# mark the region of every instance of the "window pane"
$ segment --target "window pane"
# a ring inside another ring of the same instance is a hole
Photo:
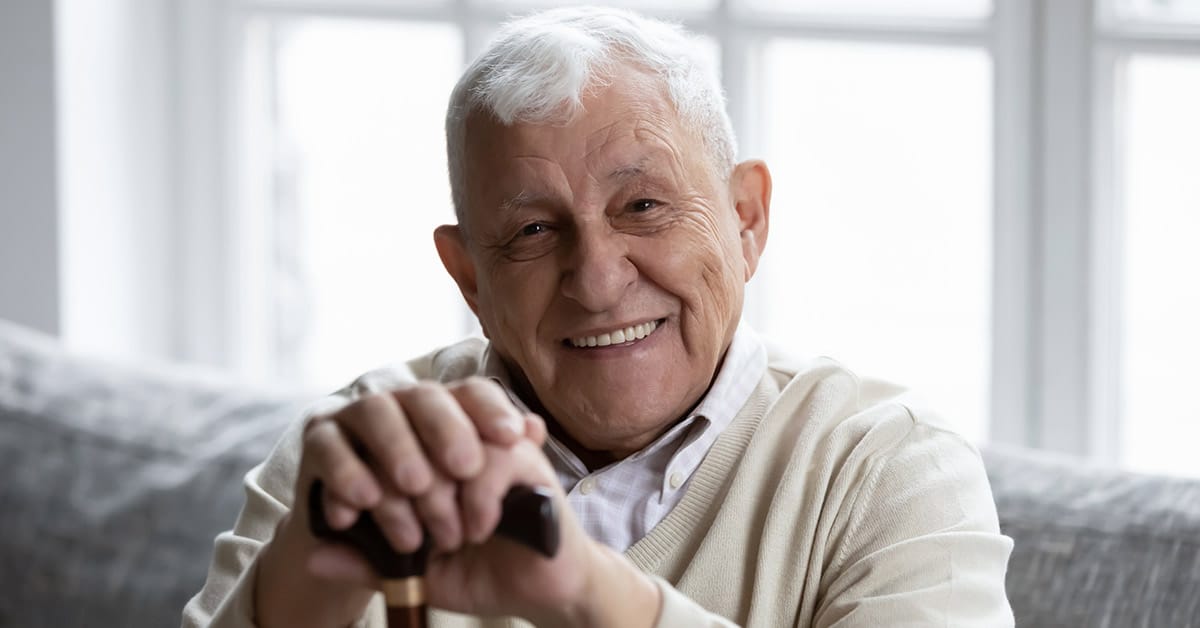
[[[483,5],[513,5],[515,9],[519,10],[523,8],[545,8],[576,5],[599,5],[621,7],[640,11],[657,13],[675,11],[695,12],[714,8],[718,0],[611,0],[601,3],[590,0],[469,0],[473,3]]]
[[[796,351],[832,356],[859,373],[878,375],[914,388],[967,437],[980,440],[986,433],[990,350],[991,198],[991,70],[988,56],[982,50],[779,41],[768,45],[765,56],[767,154],[776,180],[770,244],[764,261],[767,333]]]
[[[901,2],[894,0],[741,0],[750,9],[765,11],[776,11],[823,16],[920,18],[956,18],[960,19],[983,18],[991,14],[992,0],[908,0]]]
[[[319,385],[340,385],[356,374],[385,362],[406,359],[455,339],[466,329],[466,313],[454,285],[441,266],[431,238],[435,225],[453,221],[446,170],[443,125],[446,102],[462,65],[460,33],[451,26],[309,18],[286,30],[278,49],[277,152],[282,181],[276,228],[285,236],[280,251],[281,326],[297,329],[292,343],[281,343],[280,365],[298,371],[292,376]]]
[[[1200,60],[1136,55],[1127,64],[1125,142],[1127,148],[1124,186],[1123,359],[1123,463],[1140,471],[1200,475],[1200,461],[1193,446],[1200,441],[1200,399],[1193,392],[1200,375],[1197,359],[1200,354],[1200,200],[1200,66]]]
[[[311,9],[318,12],[331,6],[336,6],[345,10],[366,9],[374,9],[401,8],[429,6],[439,6],[447,4],[451,0],[342,0],[333,4],[325,0],[243,0],[248,4],[257,6],[270,7],[278,6]]]
[[[1200,0],[1117,0],[1117,11],[1121,16],[1161,21],[1200,21]]]

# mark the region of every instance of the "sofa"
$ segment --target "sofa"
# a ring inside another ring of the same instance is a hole
[[[141,627],[178,625],[181,607],[203,584],[214,536],[233,523],[242,502],[241,476],[266,455],[286,425],[300,415],[312,392],[267,390],[240,385],[222,376],[179,367],[123,367],[65,352],[54,339],[0,321],[0,606],[0,627],[87,626]],[[1016,541],[1006,582],[1018,626],[1067,628],[1168,627],[1200,626],[1200,481],[1145,476],[1092,468],[1072,460],[1029,451],[992,448],[983,451],[1003,530]]]

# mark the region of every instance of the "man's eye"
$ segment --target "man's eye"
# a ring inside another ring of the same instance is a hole
[[[658,201],[651,199],[640,199],[633,201],[630,205],[630,209],[636,212],[643,212],[654,208],[660,205]]]
[[[534,236],[548,231],[546,225],[539,223],[532,223],[522,227],[520,234],[523,236]]]

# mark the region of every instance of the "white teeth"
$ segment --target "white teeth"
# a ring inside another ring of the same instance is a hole
[[[630,342],[644,338],[654,331],[658,324],[657,320],[593,336],[577,337],[570,340],[572,345],[579,348],[590,347],[602,347]]]

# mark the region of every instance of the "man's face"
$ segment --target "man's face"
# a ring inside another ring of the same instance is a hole
[[[463,231],[438,231],[438,248],[497,352],[567,433],[583,447],[623,455],[646,445],[693,406],[707,390],[735,330],[742,307],[744,282],[750,278],[765,240],[769,177],[760,162],[740,165],[729,182],[716,173],[699,137],[682,126],[660,85],[643,74],[628,69],[602,90],[584,98],[585,111],[565,126],[518,124],[507,128],[480,114],[468,119],[466,169],[469,205]],[[743,198],[756,184],[761,196],[757,205]],[[753,182],[743,183],[746,168]]]

